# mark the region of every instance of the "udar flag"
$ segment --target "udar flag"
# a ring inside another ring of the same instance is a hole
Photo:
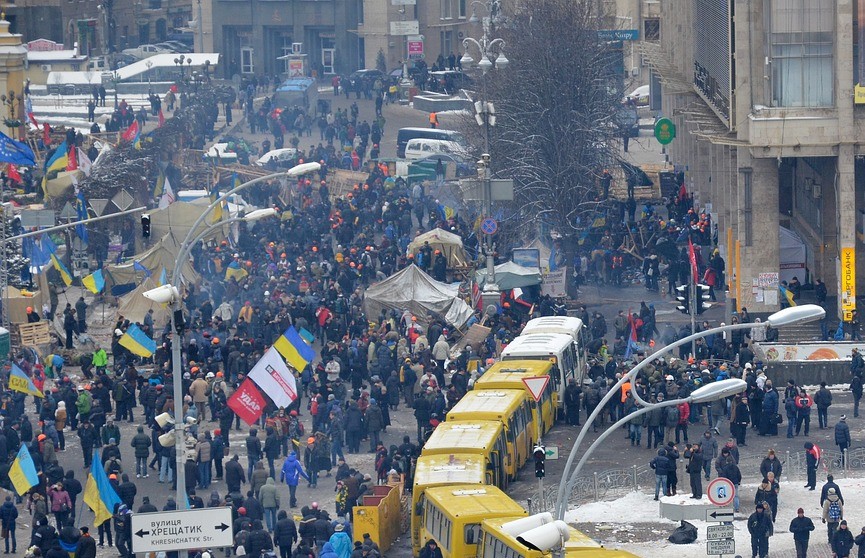
[[[39,390],[31,378],[26,375],[15,363],[11,364],[11,369],[8,384],[9,389],[37,397],[45,397],[41,390]]]
[[[267,402],[256,387],[254,382],[247,378],[242,383],[231,397],[227,400],[227,404],[247,425],[252,426],[257,422],[261,415]]]
[[[300,371],[304,369],[315,357],[315,352],[303,339],[293,326],[289,326],[289,328],[274,342],[274,346],[292,367]]]
[[[271,399],[277,407],[288,407],[297,397],[297,393],[295,377],[289,370],[279,353],[271,346],[250,372],[248,378],[252,379]]]
[[[31,456],[25,444],[22,443],[17,455],[9,470],[8,475],[18,495],[22,495],[29,491],[33,486],[39,484],[39,478]]]

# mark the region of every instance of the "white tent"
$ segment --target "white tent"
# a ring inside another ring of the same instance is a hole
[[[807,252],[805,244],[797,233],[784,227],[780,227],[780,272],[779,276],[780,280],[789,282],[795,275],[802,284],[806,282],[805,272],[807,257]]]
[[[457,267],[463,267],[467,265],[468,258],[464,250],[462,240],[459,235],[444,230],[439,228],[435,228],[414,238],[408,246],[407,253],[416,255],[427,241],[433,250],[441,250],[442,254],[446,257],[450,268]]]
[[[509,261],[495,266],[495,281],[499,288],[503,290],[539,285],[542,279],[539,268],[533,267],[525,267]],[[479,284],[484,284],[486,277],[486,268],[477,271],[476,275],[476,279]]]
[[[421,322],[425,322],[429,313],[437,314],[456,327],[460,327],[472,316],[472,310],[459,296],[459,284],[450,285],[438,282],[414,265],[411,265],[367,289],[364,300],[364,308],[369,319],[377,320],[382,310],[395,310],[401,313],[406,310],[411,311]]]

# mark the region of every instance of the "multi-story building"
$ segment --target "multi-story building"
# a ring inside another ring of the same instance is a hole
[[[865,0],[662,0],[660,42],[640,45],[660,81],[662,114],[672,118],[677,127],[677,137],[667,148],[671,161],[685,171],[687,186],[719,225],[718,241],[735,276],[733,295],[751,311],[772,311],[778,309],[778,282],[791,273],[782,251],[782,238],[798,237],[805,250],[805,260],[796,273],[801,284],[823,279],[831,295],[838,294],[840,313],[847,318],[855,305],[856,271],[863,269],[862,258],[855,257],[864,240],[865,144],[861,139],[865,130],[865,90],[856,85],[865,79],[865,56],[858,55],[865,44]]]

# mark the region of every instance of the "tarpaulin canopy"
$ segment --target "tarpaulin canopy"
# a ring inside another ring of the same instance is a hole
[[[410,311],[422,322],[426,322],[428,313],[433,313],[444,318],[447,322],[459,328],[472,316],[472,309],[458,296],[459,284],[448,285],[435,280],[413,264],[382,281],[369,287],[366,292],[364,302],[365,311],[371,320],[377,320],[382,310],[395,310],[401,313],[406,310]]]
[[[507,290],[538,285],[542,282],[540,271],[537,267],[524,267],[509,261],[502,264],[495,266],[495,281],[501,290]],[[476,272],[476,281],[484,285],[487,273],[486,269],[481,269]]]
[[[108,287],[133,283],[138,284],[149,276],[157,281],[165,268],[167,280],[171,280],[178,257],[181,241],[171,234],[166,234],[151,248],[135,256],[125,263],[105,266],[105,279]],[[198,276],[188,261],[183,264],[182,277],[185,283],[195,283]]]
[[[151,223],[151,235],[155,238],[159,238],[171,232],[178,241],[178,245],[184,240],[195,221],[205,212],[209,204],[210,199],[206,198],[200,203],[177,201],[162,209],[150,211]],[[204,238],[220,240],[224,238],[230,225],[223,227],[216,228]],[[195,233],[201,233],[214,222],[212,214],[205,218],[197,228]],[[225,214],[224,218],[229,217]]]
[[[420,249],[427,241],[433,250],[440,250],[447,259],[448,263],[448,267],[462,267],[466,266],[468,262],[468,258],[464,250],[462,240],[459,235],[444,230],[439,228],[435,228],[414,238],[408,246],[407,252],[416,256]]]

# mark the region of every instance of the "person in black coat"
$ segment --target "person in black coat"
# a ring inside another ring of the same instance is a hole
[[[789,530],[793,535],[796,549],[797,558],[806,558],[811,531],[814,531],[815,527],[812,520],[804,515],[804,508],[798,508],[797,513],[797,517],[792,520],[790,525]]]
[[[262,551],[268,551],[273,549],[273,545],[270,536],[266,530],[264,530],[260,520],[254,520],[252,523],[252,527],[248,537],[246,549],[249,556],[261,556]]]
[[[89,533],[89,529],[86,525],[80,528],[81,536],[78,541],[77,549],[75,554],[76,558],[96,558],[96,543]]]
[[[827,474],[827,481],[821,489],[820,504],[821,508],[828,495],[830,487],[835,489],[835,494],[838,495],[840,501],[843,506],[844,504],[844,498],[841,491],[840,487],[834,482],[834,476],[831,474]]]
[[[848,527],[846,520],[842,520],[837,531],[834,533],[831,546],[834,558],[848,558],[852,550],[854,543],[854,538]]]
[[[289,518],[285,510],[279,510],[277,517],[277,522],[274,529],[273,538],[274,543],[279,547],[280,553],[280,558],[289,558],[291,553],[291,548],[298,539],[297,529],[293,520]]]
[[[239,462],[239,458],[236,453],[225,465],[225,478],[228,490],[229,493],[240,492],[242,484],[246,483],[246,474],[244,468]]]
[[[81,493],[83,489],[80,481],[75,478],[74,471],[70,470],[65,473],[65,477],[62,482],[63,488],[68,494],[72,503],[71,510],[71,518],[74,522],[76,515],[77,508],[76,504],[77,500],[77,496]]]
[[[747,524],[751,538],[752,556],[762,558],[768,557],[768,549],[769,535],[772,531],[772,523],[765,511],[763,504],[757,504],[754,512],[749,518]]]

